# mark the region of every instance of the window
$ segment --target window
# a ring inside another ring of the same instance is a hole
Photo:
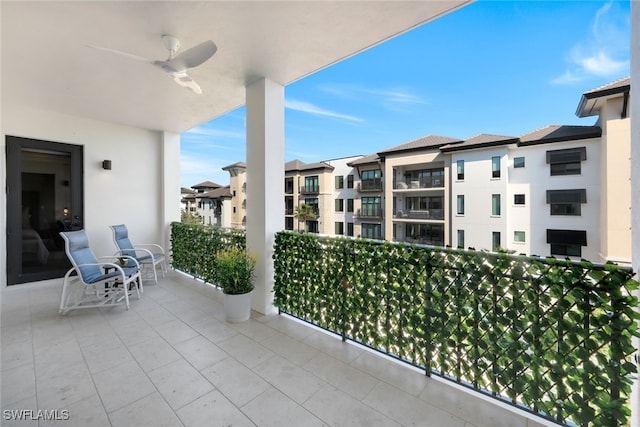
[[[347,188],[354,188],[354,179],[353,175],[348,175],[347,178]]]
[[[306,227],[306,231],[312,233],[319,233],[318,221],[312,220],[314,221],[311,220],[307,221],[305,227]]]
[[[464,180],[464,160],[458,160],[457,163],[457,179],[460,180]]]
[[[501,248],[501,243],[500,245],[501,237],[501,233],[499,232],[492,232],[492,251],[496,252],[497,251]]]
[[[361,228],[362,238],[375,239],[382,239],[381,224],[376,224],[362,223]]]
[[[233,213],[236,213],[236,208],[234,205],[233,209]]]
[[[501,174],[501,165],[500,163],[501,159],[499,156],[495,156],[493,157],[492,158],[492,178],[500,178]]]
[[[525,241],[525,232],[523,231],[514,231],[514,242],[519,242],[524,243]]]
[[[580,245],[558,244],[551,244],[550,251],[551,249],[551,255],[559,255],[568,256],[581,257],[581,249],[582,249]]]
[[[433,188],[444,187],[444,168],[439,168],[435,169],[411,170],[404,172],[404,183],[409,188]]]
[[[360,216],[373,217],[382,217],[381,197],[377,196],[378,197],[362,197],[361,202],[362,206],[360,212]]]
[[[343,212],[344,210],[344,199],[335,199],[335,212]]]
[[[571,190],[547,190],[546,196],[547,198],[547,202],[550,206],[550,214],[554,215],[581,216],[581,204],[586,202],[586,189],[573,189]]]
[[[347,235],[349,236],[353,236],[354,234],[354,223],[352,222],[348,222],[347,225]]]
[[[336,189],[340,189],[344,188],[344,177],[342,176],[336,176],[335,179],[335,187]]]
[[[405,227],[405,240],[409,242],[421,244],[443,246],[444,244],[444,225],[440,224],[429,224],[407,223]]]
[[[344,223],[342,222],[335,222],[335,234],[338,235],[343,235],[344,233]]]
[[[319,213],[319,199],[317,198],[305,198],[304,200],[304,204],[309,205],[312,207],[314,212],[318,215]]]
[[[547,229],[547,243],[550,244],[551,255],[559,255],[581,257],[581,247],[587,245],[587,240],[586,231],[572,230],[563,230]]]
[[[354,212],[354,199],[347,199],[347,212]]]
[[[318,176],[307,176],[309,177],[305,177],[305,185],[303,191],[305,193],[318,193],[319,191],[319,180]]]
[[[525,194],[514,194],[514,204],[517,205],[525,205]]]
[[[524,168],[525,166],[525,157],[515,157],[514,160],[514,168]]]
[[[501,206],[500,208],[501,200],[501,195],[499,194],[492,194],[492,215],[495,216],[500,216],[501,214]]]
[[[233,190],[233,194],[232,192],[234,198],[236,195],[236,190]]]
[[[381,171],[380,169],[376,169],[374,170],[367,170],[362,172],[362,174],[361,179],[364,180],[381,178]]]
[[[464,230],[457,230],[457,247],[463,249],[465,245],[464,239],[465,235]]]
[[[294,218],[292,217],[285,217],[285,230],[293,230],[294,228]]]
[[[563,175],[572,175],[581,173],[581,162],[586,160],[586,147],[582,147],[578,148],[546,151],[546,161],[550,166],[550,176]]]
[[[460,215],[464,215],[464,195],[458,195],[457,198],[457,214]]]

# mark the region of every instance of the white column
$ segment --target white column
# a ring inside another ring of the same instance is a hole
[[[169,132],[161,132],[160,138],[161,162],[161,184],[160,217],[159,221],[161,230],[158,230],[163,240],[157,243],[162,245],[166,253],[170,253],[170,224],[174,221],[180,222],[180,134]]]
[[[631,90],[630,100],[631,140],[631,181],[632,255],[632,262],[633,268],[636,273],[635,280],[640,280],[640,160],[640,3],[632,0],[631,5]],[[631,426],[640,426],[640,380],[635,380],[632,386],[632,417]],[[640,360],[640,340],[635,338],[636,355]],[[636,366],[640,372],[640,361]],[[636,296],[640,297],[640,292],[636,292]]]
[[[273,246],[275,233],[284,229],[284,87],[265,78],[261,78],[246,85],[247,170],[247,220],[246,224],[247,238],[247,248],[249,253],[257,257],[255,287],[252,298],[252,308],[260,313],[267,314],[273,312]]]

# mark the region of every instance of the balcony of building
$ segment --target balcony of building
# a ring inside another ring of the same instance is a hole
[[[383,210],[381,206],[377,206],[373,205],[374,206],[366,206],[356,210],[354,217],[357,219],[383,219]]]
[[[247,185],[247,196],[253,200],[241,222],[247,225],[250,249],[261,256],[252,306],[261,313],[271,313],[273,264],[269,261],[275,232],[282,229],[282,190],[284,154],[284,86],[465,5],[465,1],[403,2],[390,14],[387,2],[370,2],[364,7],[348,2],[281,2],[276,5],[257,2],[249,9],[240,2],[164,2],[161,8],[154,2],[70,2],[61,8],[58,2],[2,2],[3,132],[39,141],[59,141],[84,149],[79,185],[86,198],[79,201],[80,220],[98,255],[114,253],[109,223],[126,222],[139,241],[158,242],[170,248],[169,224],[181,216],[175,200],[180,191],[180,134],[245,104],[247,163],[253,174]],[[10,282],[11,255],[17,253],[9,238],[0,243],[2,258],[2,405],[3,411],[68,411],[74,425],[108,426],[205,425],[215,418],[229,424],[264,425],[328,425],[349,424],[468,426],[496,425],[535,426],[547,423],[450,385],[403,366],[384,363],[351,344],[309,336],[277,317],[257,314],[246,324],[232,326],[220,321],[220,296],[204,285],[173,272],[157,286],[149,285],[140,301],[133,300],[131,310],[93,310],[60,317],[57,313],[60,280],[30,284]],[[198,96],[152,68],[132,66],[97,51],[84,51],[88,43],[159,58],[160,37],[169,24],[184,41],[183,51],[214,37],[221,51],[194,74],[204,92]],[[317,356],[329,356],[317,362],[286,362],[310,350]],[[6,215],[1,221],[6,231],[21,228]],[[0,197],[3,212],[22,206]],[[114,168],[106,171],[99,165],[108,154]],[[21,425],[46,425],[46,420],[28,420]],[[144,36],[131,21],[145,22]],[[118,28],[118,41],[104,28]],[[146,191],[124,191],[134,183]],[[147,206],[146,213],[122,206]],[[141,94],[140,102],[131,102],[133,92]],[[73,74],[73,85],[59,84]],[[319,42],[318,49],[308,50],[309,42]],[[127,67],[125,80],[118,68]],[[56,55],[50,56],[50,46],[56,46]],[[225,25],[236,20],[247,25]],[[372,264],[358,270],[369,273]],[[7,171],[8,159],[0,160]]]
[[[394,190],[398,191],[407,190],[432,189],[440,189],[444,187],[444,177],[423,177],[415,179],[410,178],[397,180],[394,186]]]
[[[77,426],[202,426],[211,424],[244,426],[355,425],[400,426],[423,425],[462,427],[506,425],[521,427],[553,425],[542,420],[536,421],[511,409],[398,363],[350,342],[343,343],[339,337],[282,315],[261,315],[254,312],[248,323],[232,324],[223,321],[222,293],[213,287],[171,270],[168,277],[146,286],[141,300],[132,300],[130,311],[119,308],[79,311],[63,317],[58,314],[59,282],[2,289],[2,407],[4,411],[46,408],[70,420],[57,422]],[[38,425],[38,421],[26,420],[15,425]]]
[[[379,192],[383,192],[383,183],[382,178],[375,178],[371,179],[364,179],[359,182],[356,187],[356,190],[361,193]]]
[[[320,193],[320,187],[317,185],[307,185],[309,186],[304,186],[300,188],[300,194],[305,195],[316,195]]]
[[[393,216],[394,220],[432,220],[443,221],[445,218],[444,209],[440,209],[408,210],[401,210],[399,209],[395,211]]]

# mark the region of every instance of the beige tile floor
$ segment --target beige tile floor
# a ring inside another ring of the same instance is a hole
[[[1,291],[1,386],[2,426],[135,426],[416,426],[451,427],[514,426],[520,427],[554,425],[475,395],[417,371],[285,316],[253,314],[249,321],[238,324],[224,323],[220,291],[175,272],[171,272],[157,284],[147,284],[141,300],[132,299],[130,311],[121,307],[76,311],[62,317],[57,310],[61,285],[55,282],[12,286]],[[37,418],[37,410],[68,411],[69,420],[12,420],[10,410],[33,410],[33,418]]]

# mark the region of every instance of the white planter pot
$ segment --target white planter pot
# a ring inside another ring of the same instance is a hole
[[[224,294],[225,321],[235,323],[245,321],[249,319],[251,310],[251,293],[246,293],[244,294],[234,295]]]

